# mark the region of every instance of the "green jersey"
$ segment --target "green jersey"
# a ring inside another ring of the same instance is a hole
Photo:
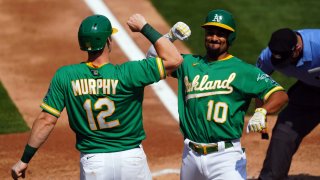
[[[59,118],[61,111],[66,107],[70,127],[76,134],[76,147],[80,152],[87,153],[95,153],[114,152],[126,150],[138,147],[141,142],[145,137],[142,121],[142,105],[144,90],[145,86],[158,81],[166,77],[164,66],[160,58],[152,58],[144,60],[127,62],[120,65],[106,64],[98,68],[94,68],[90,63],[83,63],[66,66],[58,69],[51,82],[50,87],[41,105],[43,110]]]
[[[222,60],[212,62],[208,62],[205,57],[190,55],[183,55],[184,60],[181,65],[172,75],[178,79],[179,92],[178,93],[178,106],[180,122],[180,127],[184,137],[196,142],[203,143],[212,143],[222,141],[237,139],[241,137],[244,124],[244,117],[252,98],[257,98],[265,100],[275,91],[284,90],[281,86],[260,70],[252,65],[248,64],[237,58],[230,55],[226,58]]]

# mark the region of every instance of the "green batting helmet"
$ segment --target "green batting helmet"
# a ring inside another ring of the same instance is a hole
[[[102,15],[92,15],[83,20],[79,28],[78,35],[78,39],[80,47],[81,50],[90,52],[100,50],[104,48],[108,38],[112,34],[117,32],[118,30],[114,28],[112,28],[112,26],[108,18]]]
[[[227,11],[219,9],[215,10],[213,10],[209,12],[205,20],[205,24],[202,25],[203,29],[204,28],[211,26],[215,26],[231,31],[228,38],[228,43],[231,45],[234,40],[235,40],[236,36],[236,28],[235,21],[231,13]]]

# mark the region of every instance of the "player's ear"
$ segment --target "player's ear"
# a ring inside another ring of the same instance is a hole
[[[106,44],[107,49],[108,47],[109,52],[111,52],[112,48],[112,40],[111,36],[109,37],[108,38]]]

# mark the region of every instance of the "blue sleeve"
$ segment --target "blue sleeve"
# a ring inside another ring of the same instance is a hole
[[[273,73],[274,69],[273,66],[271,62],[271,50],[270,52],[269,48],[265,48],[261,53],[259,57],[258,58],[256,65],[259,68],[265,73],[269,75]]]

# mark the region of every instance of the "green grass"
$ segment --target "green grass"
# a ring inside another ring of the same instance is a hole
[[[29,128],[23,119],[21,115],[16,107],[8,95],[1,82],[0,83],[0,95],[1,99],[0,104],[0,125],[1,123],[0,130],[0,134],[4,134],[20,132],[25,132],[29,130]]]
[[[236,21],[237,29],[237,37],[230,50],[230,53],[251,64],[255,64],[256,61],[262,49],[266,47],[272,32],[280,28],[287,27],[294,29],[313,28],[320,28],[320,18],[316,17],[319,14],[320,2],[319,0],[245,0],[238,1],[232,0],[203,0],[199,1],[183,0],[151,0],[158,11],[167,21],[171,25],[172,25],[179,21],[185,22],[190,26],[192,33],[191,37],[185,43],[191,50],[193,54],[205,55],[204,40],[204,30],[200,27],[204,22],[204,20],[210,10],[217,9],[224,9],[230,11],[233,15]],[[287,90],[296,80],[288,77],[276,72],[271,76]],[[251,107],[249,112],[253,112]]]

